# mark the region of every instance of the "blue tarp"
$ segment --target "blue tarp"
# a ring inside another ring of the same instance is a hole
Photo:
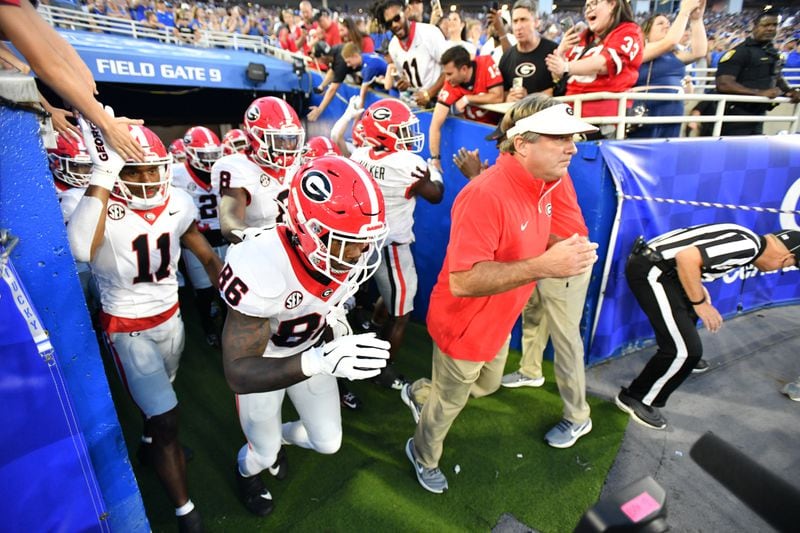
[[[185,46],[170,45],[146,40],[96,33],[61,30],[61,34],[69,41],[89,67],[96,81],[173,86],[288,92],[301,88],[291,64],[269,56],[252,52],[216,48],[208,49]],[[266,83],[256,83],[249,81],[246,76],[247,65],[252,62],[264,64],[268,73]]]

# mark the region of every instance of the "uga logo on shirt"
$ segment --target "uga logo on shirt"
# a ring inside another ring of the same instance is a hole
[[[548,217],[551,217],[552,213],[552,205],[551,203],[547,203],[545,207],[545,212]]]
[[[332,185],[328,177],[322,172],[315,170],[310,170],[304,174],[301,180],[301,189],[305,196],[315,203],[322,203],[330,199],[332,195]]]
[[[294,309],[302,303],[303,297],[302,293],[298,291],[294,291],[286,298],[285,305],[286,309]]]
[[[536,65],[532,63],[520,63],[515,69],[516,74],[521,77],[529,77],[533,75],[536,71]]]

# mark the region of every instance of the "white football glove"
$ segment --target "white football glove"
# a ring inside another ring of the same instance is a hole
[[[334,340],[338,338],[353,334],[352,328],[351,328],[347,319],[347,310],[337,305],[332,308],[331,309],[326,316],[326,322],[332,331]]]
[[[100,129],[92,123],[79,114],[78,121],[83,137],[84,143],[93,163],[91,176],[89,184],[99,186],[112,191],[119,174],[125,164],[125,160],[106,142]],[[114,113],[112,107],[106,106],[104,111],[113,117]]]
[[[345,378],[352,380],[373,378],[378,375],[381,369],[386,366],[389,355],[390,342],[376,338],[374,333],[351,335],[338,338],[320,347],[312,348],[301,354],[301,366],[303,373],[307,376],[322,374]]]
[[[273,228],[274,226],[262,227],[249,227],[241,229],[235,229],[230,232],[237,237],[242,241],[252,239],[258,236],[265,231]]]

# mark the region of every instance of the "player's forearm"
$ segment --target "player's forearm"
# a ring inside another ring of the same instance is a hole
[[[224,370],[227,383],[233,392],[237,394],[246,394],[278,390],[286,388],[308,378],[302,372],[300,355],[279,358],[260,356],[245,357],[230,361],[224,360]],[[223,351],[227,348],[223,344]]]
[[[420,196],[432,204],[437,204],[441,202],[444,188],[442,183],[437,181],[429,181],[431,180],[418,184],[414,191],[416,195]]]
[[[241,202],[237,199],[224,194],[221,197],[219,213],[221,230],[225,238],[232,243],[237,243],[242,240],[232,232],[232,231],[245,229],[247,227],[244,222],[244,208],[239,206]]]

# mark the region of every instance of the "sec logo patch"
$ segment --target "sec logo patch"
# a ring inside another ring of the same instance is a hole
[[[118,204],[112,204],[108,206],[107,211],[108,217],[113,220],[121,220],[125,215],[125,209],[122,205]]]
[[[303,299],[303,295],[298,291],[294,291],[286,298],[285,305],[286,309],[294,309],[302,303]]]

